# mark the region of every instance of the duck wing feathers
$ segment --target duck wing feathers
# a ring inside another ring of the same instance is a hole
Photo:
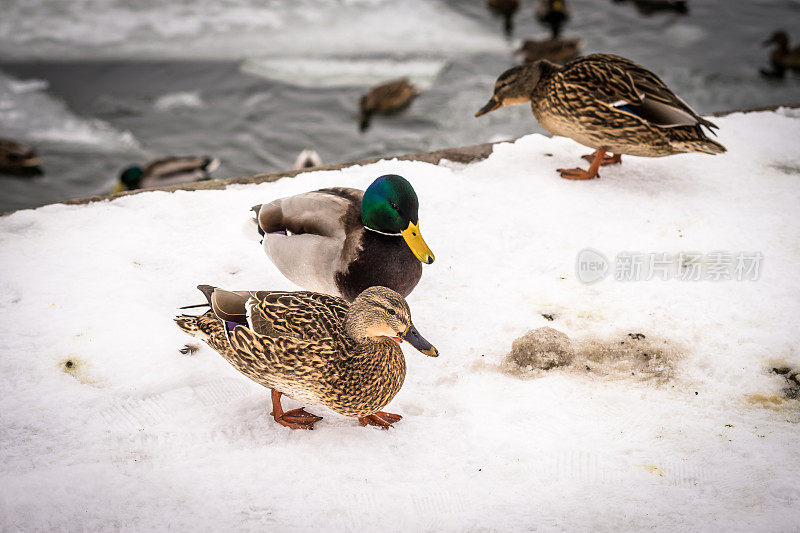
[[[235,327],[229,336],[231,349],[235,355],[234,365],[253,379],[298,399],[320,402],[319,393],[323,384],[339,379],[339,368],[346,359],[348,351],[354,342],[344,334],[343,325],[347,310],[347,303],[338,298],[317,293],[268,291],[255,294],[246,301],[248,327]]]
[[[334,279],[335,274],[344,270],[349,256],[354,253],[351,246],[345,246],[348,235],[363,231],[363,225],[360,221],[361,200],[364,191],[348,188],[331,188],[275,200],[253,208],[256,213],[259,227],[264,234],[263,248],[275,265],[287,278],[302,287],[318,292],[339,294]],[[358,242],[358,238],[347,241]]]
[[[207,179],[211,172],[219,166],[219,160],[208,156],[167,156],[149,161],[143,169],[144,177],[141,183],[142,188],[150,187],[175,185]]]
[[[279,336],[288,336],[309,341],[318,341],[326,339],[342,342],[345,336],[343,326],[349,305],[343,299],[319,293],[305,291],[293,292],[270,291],[263,294],[257,294],[247,300],[246,305],[248,322],[253,330],[262,334],[271,329]]]
[[[611,111],[633,115],[653,125],[661,127],[694,126],[703,125],[710,129],[718,126],[701,117],[673,92],[666,85],[657,75],[627,59],[618,56],[606,54],[593,54],[569,63],[557,74],[576,98],[591,100],[583,105],[587,107],[599,103],[611,109]]]

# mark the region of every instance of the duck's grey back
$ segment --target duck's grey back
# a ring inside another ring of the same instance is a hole
[[[353,225],[354,209],[360,211],[360,202],[364,191],[348,188],[320,190],[280,199],[256,207],[259,226],[264,233],[263,247],[270,259],[285,276],[303,289],[341,296],[333,278],[336,273],[344,270],[346,253],[345,244],[349,225]]]

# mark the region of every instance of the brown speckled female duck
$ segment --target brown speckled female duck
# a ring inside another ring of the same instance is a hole
[[[490,11],[503,17],[504,23],[504,32],[509,38],[513,32],[513,17],[519,8],[520,4],[519,0],[486,0],[486,4]]]
[[[559,37],[561,28],[565,22],[570,18],[569,11],[566,4],[566,0],[540,0],[536,8],[535,14],[540,23],[549,27],[551,31],[551,38],[554,40]]]
[[[580,54],[582,43],[581,39],[570,39],[554,38],[547,40],[525,40],[519,49],[514,54],[522,54],[526,63],[532,63],[536,61],[544,59],[561,64],[574,59]]]
[[[717,154],[725,152],[724,146],[706,137],[701,127],[716,128],[713,123],[701,117],[667,87],[655,74],[627,59],[615,55],[592,54],[560,66],[544,60],[509,69],[497,79],[492,99],[475,114],[479,116],[503,106],[530,102],[534,116],[544,128],[555,135],[568,137],[597,151],[584,157],[593,162],[588,169],[558,169],[562,177],[570,179],[589,179],[596,176],[600,166],[621,162],[621,154],[649,157],[657,157],[690,152]],[[610,157],[605,155],[607,151],[615,154]]]
[[[773,35],[763,43],[766,46],[773,45],[770,55],[771,71],[762,70],[763,74],[773,77],[783,77],[786,69],[792,69],[800,71],[800,45],[790,49],[789,35],[784,31],[780,30],[773,33]]]
[[[438,356],[438,351],[418,333],[412,322],[408,305],[398,293],[384,287],[372,287],[364,291],[350,304],[339,298],[311,292],[250,291],[232,292],[206,285],[199,285],[212,309],[200,316],[182,315],[175,318],[177,325],[184,331],[203,340],[248,378],[270,389],[275,422],[294,429],[313,429],[313,424],[322,418],[300,409],[283,412],[280,396],[284,394],[298,400],[323,405],[344,416],[357,417],[362,425],[374,425],[386,428],[401,419],[400,415],[380,411],[399,392],[405,377],[406,363],[398,342],[405,340],[421,352],[432,357]]]
[[[42,174],[39,158],[34,150],[13,140],[0,138],[0,173],[9,174],[17,176],[34,176]]]
[[[373,114],[391,114],[399,112],[408,107],[416,96],[420,94],[420,90],[406,78],[401,78],[383,83],[372,88],[363,95],[360,100],[360,122],[359,127],[362,132],[368,129]]]

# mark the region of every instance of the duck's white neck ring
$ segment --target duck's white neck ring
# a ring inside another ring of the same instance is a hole
[[[402,234],[400,233],[387,233],[365,226],[364,226],[367,230],[380,234],[388,236],[402,236]]]

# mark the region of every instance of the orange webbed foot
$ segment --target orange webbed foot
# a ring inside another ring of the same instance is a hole
[[[323,418],[307,412],[302,408],[292,410],[284,412],[282,408],[280,400],[282,393],[273,389],[271,395],[273,409],[269,414],[273,416],[274,420],[283,426],[293,429],[304,429],[313,430],[313,424]]]
[[[621,154],[615,154],[610,156],[603,155],[599,162],[599,166],[604,166],[621,163]],[[590,162],[594,162],[596,156],[596,152],[589,154],[583,155],[582,158]]]
[[[372,425],[387,429],[392,426],[392,424],[397,422],[402,419],[401,415],[379,411],[373,414],[363,417],[359,417],[358,419],[362,426]]]
[[[578,168],[571,169],[557,169],[563,179],[580,180],[585,180],[594,178],[599,176],[596,170],[593,174],[589,171]]]
[[[313,430],[313,424],[322,419],[323,418],[307,412],[302,408],[301,408],[288,411],[279,416],[274,416],[274,412],[269,413],[273,416],[275,421],[284,426],[293,429],[304,429]]]
[[[599,177],[598,170],[602,162],[605,158],[606,149],[599,149],[589,156],[592,162],[589,168],[585,170],[579,168],[569,169],[558,169],[562,178],[577,180],[585,180]],[[612,160],[616,159],[621,161],[621,156],[617,156],[616,155],[607,159]]]

